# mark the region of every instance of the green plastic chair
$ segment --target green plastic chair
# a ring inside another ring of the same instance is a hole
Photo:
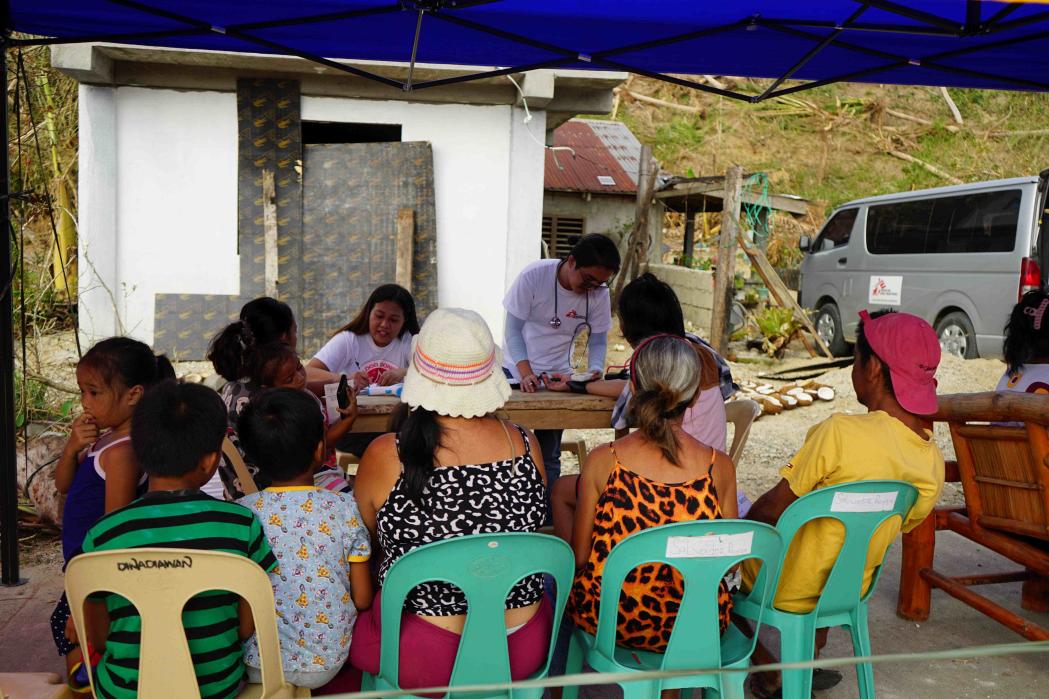
[[[763,562],[763,569],[776,570],[781,558],[782,540],[775,528],[761,523],[738,520],[705,520],[668,524],[634,533],[615,545],[609,555],[603,572],[596,634],[592,635],[580,629],[574,630],[566,665],[566,674],[579,673],[584,661],[597,672],[611,673],[717,668],[746,669],[755,645],[755,639],[748,639],[732,624],[719,639],[718,586],[730,568],[746,559],[755,558]],[[684,594],[666,651],[662,654],[616,646],[617,624],[621,589],[628,573],[646,563],[664,563],[678,570],[684,581]],[[716,690],[719,697],[744,698],[745,672],[699,675],[669,679],[620,682],[625,699],[657,699],[663,689],[706,687]],[[698,550],[705,542],[697,540],[718,535],[724,547],[737,544],[735,550],[722,554],[714,550]],[[563,699],[577,699],[578,687],[565,687]]]
[[[449,686],[511,682],[505,611],[505,601],[512,587],[524,577],[538,573],[549,573],[557,584],[550,647],[545,664],[530,679],[547,677],[554,646],[554,638],[561,621],[574,573],[574,556],[569,546],[558,537],[528,533],[495,533],[463,536],[422,546],[404,555],[391,566],[382,588],[380,665],[378,675],[362,673],[362,690],[399,690],[399,644],[402,612],[405,599],[412,589],[424,582],[439,581],[455,584],[464,594],[469,608]],[[539,699],[544,691],[540,688],[498,692],[461,694],[450,692],[446,697]]]
[[[845,540],[815,607],[810,613],[802,614],[779,610],[773,607],[774,595],[765,595],[766,579],[772,575],[772,569],[762,570],[755,581],[754,589],[762,593],[741,594],[735,599],[734,613],[749,619],[758,620],[781,630],[781,661],[786,662],[810,661],[814,658],[815,633],[818,628],[845,626],[850,630],[855,656],[870,656],[867,601],[875,589],[882,567],[879,563],[866,594],[862,594],[862,584],[870,540],[879,526],[892,517],[904,519],[917,499],[918,491],[913,485],[901,481],[874,480],[849,483],[820,489],[805,495],[789,506],[780,517],[777,527],[786,543],[782,552],[786,556],[796,532],[810,521],[823,518],[837,519],[844,525]],[[783,697],[810,697],[812,689],[812,670],[783,670]],[[871,699],[875,696],[872,667],[868,662],[856,666],[860,698]],[[880,498],[866,498],[866,505],[857,504],[855,497],[880,493]],[[844,511],[850,509],[869,509],[875,511]],[[842,501],[853,498],[851,505]]]

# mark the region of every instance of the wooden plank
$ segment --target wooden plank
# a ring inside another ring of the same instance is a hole
[[[715,285],[710,335],[711,344],[720,355],[726,354],[730,331],[729,326],[729,316],[735,289],[734,280],[736,245],[740,233],[739,218],[741,210],[742,166],[733,164],[728,170],[725,180],[725,203],[722,213],[715,278]]]
[[[1008,391],[959,394],[938,395],[938,411],[932,418],[937,421],[970,421],[993,422],[1021,421],[1049,425],[1049,396]],[[963,428],[968,431],[973,428],[968,426]]]
[[[395,282],[409,291],[412,289],[412,283],[414,235],[414,210],[410,208],[400,208],[397,214],[397,240],[395,270]]]
[[[593,429],[610,428],[612,410],[615,404],[615,398],[558,393],[545,391],[529,394],[514,391],[500,414],[510,420],[530,429]],[[353,432],[388,432],[391,414],[400,403],[400,398],[385,396],[359,396],[358,401],[360,412],[353,426]]]
[[[739,243],[753,263],[754,267],[774,298],[780,306],[793,309],[795,317],[802,323],[803,329],[810,334],[818,347],[828,358],[833,357],[832,352],[818,335],[807,313],[801,308],[760,249],[756,246],[748,242],[740,234]],[[818,355],[808,343],[803,341],[812,356]]]
[[[264,247],[264,284],[265,294],[270,297],[277,298],[278,265],[279,254],[278,249],[278,233],[275,177],[273,171],[267,168],[262,171],[262,192]]]
[[[931,569],[921,570],[921,576],[931,584],[979,612],[1002,624],[1022,636],[1032,641],[1044,641],[1049,640],[1049,631],[1036,623],[1019,616],[992,601],[945,576]]]
[[[658,173],[658,165],[654,160],[651,147],[643,144],[640,159],[634,226],[629,237],[626,256],[614,283],[612,295],[612,306],[615,307],[619,295],[624,285],[636,277],[641,267],[648,258],[648,252],[651,241],[648,234],[648,219],[652,204],[656,177]]]
[[[701,198],[707,201],[707,211],[716,211],[723,203],[725,196],[724,188],[721,182],[714,183],[702,182],[695,183],[681,183],[656,193],[655,198],[663,201],[672,206],[679,206],[680,202],[674,201],[688,198]],[[742,202],[749,204],[768,204],[771,209],[788,213],[798,216],[805,216],[808,212],[808,201],[802,198],[776,194],[768,194],[768,202],[763,202],[761,193],[748,191],[743,193],[741,198]],[[694,210],[695,206],[689,209]]]

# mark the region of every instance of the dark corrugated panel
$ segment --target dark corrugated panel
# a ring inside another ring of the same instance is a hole
[[[554,147],[569,147],[575,152],[547,149],[545,155],[544,181],[546,190],[625,194],[636,194],[637,188],[634,179],[624,167],[621,161],[630,162],[631,138],[639,153],[640,145],[627,128],[615,122],[600,122],[577,120],[570,120],[554,131]],[[635,170],[640,156],[634,153],[633,157]],[[600,125],[600,131],[595,131],[595,125]]]

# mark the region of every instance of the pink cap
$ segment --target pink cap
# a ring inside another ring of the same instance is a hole
[[[863,333],[873,351],[889,368],[896,399],[903,408],[912,414],[929,415],[936,412],[937,405],[935,372],[941,357],[941,349],[937,335],[931,326],[919,317],[906,313],[889,313],[873,319],[865,309],[858,314],[863,322]]]

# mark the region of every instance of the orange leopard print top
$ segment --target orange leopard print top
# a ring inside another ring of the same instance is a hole
[[[675,522],[722,518],[721,511],[711,473],[716,452],[712,455],[707,474],[687,482],[671,484],[655,482],[623,467],[613,447],[614,465],[604,490],[597,503],[590,555],[586,565],[577,573],[570,596],[568,611],[574,623],[588,633],[596,632],[603,571],[609,552],[620,541],[639,530]],[[647,564],[634,569],[626,578],[620,596],[616,645],[661,653],[666,649],[682,597],[683,584],[680,574],[669,566],[662,564]],[[723,634],[728,625],[731,602],[726,584],[722,582],[718,592],[720,629]]]

